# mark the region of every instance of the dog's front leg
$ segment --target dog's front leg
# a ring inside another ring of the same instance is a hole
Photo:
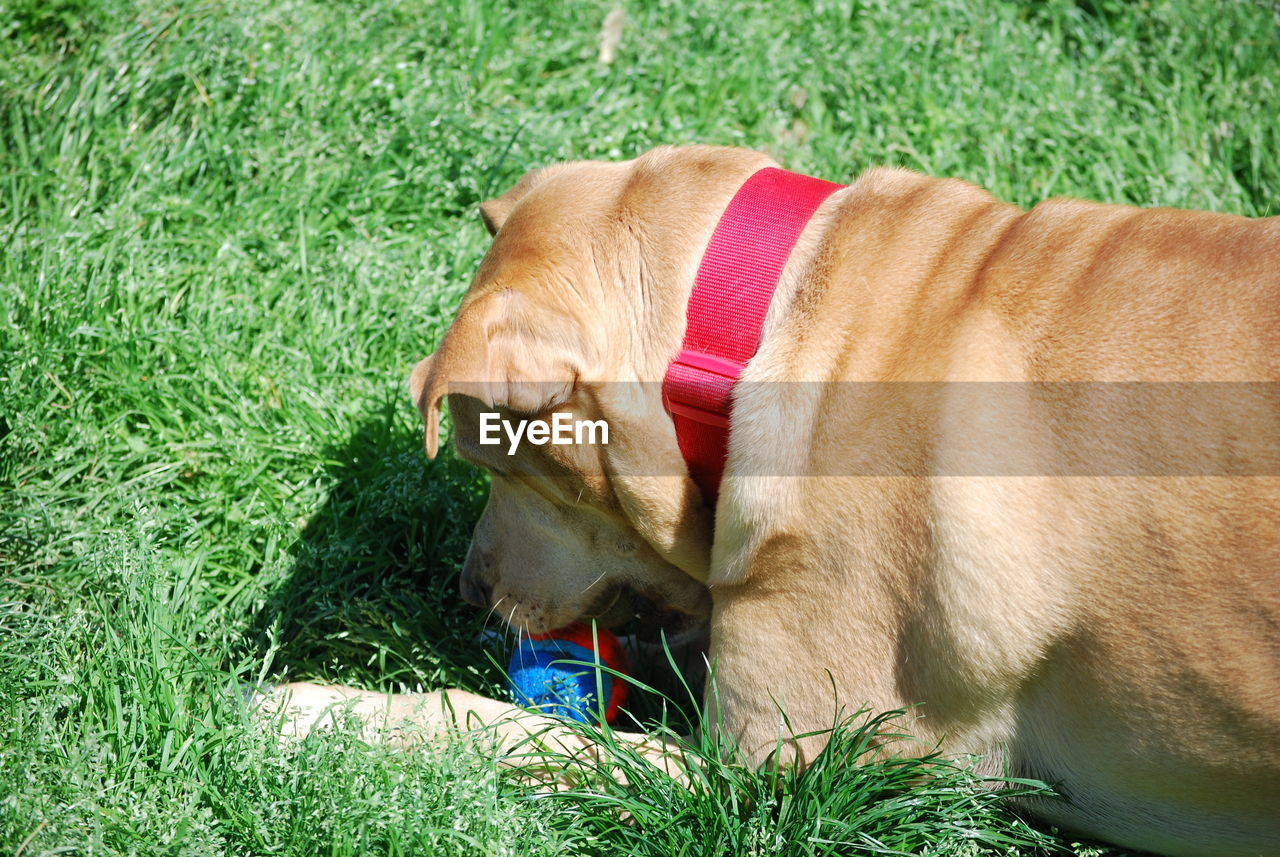
[[[768,762],[809,764],[826,744],[831,730],[859,713],[873,714],[905,707],[896,690],[893,673],[893,648],[871,625],[861,626],[855,620],[835,628],[814,621],[804,591],[771,585],[767,589],[749,584],[715,588],[710,656],[712,673],[707,684],[707,728],[717,729],[738,748],[747,764],[758,765]],[[911,753],[911,747],[894,747],[895,752]]]
[[[532,779],[563,781],[587,770],[615,772],[611,761],[616,751],[591,737],[590,731],[571,728],[563,720],[519,709],[509,703],[457,689],[419,693],[378,693],[342,686],[297,682],[281,686],[255,699],[261,716],[279,725],[283,735],[303,736],[318,729],[329,728],[346,715],[358,718],[366,741],[383,740],[407,748],[434,741],[454,740],[466,733],[490,745],[506,765],[523,769]],[[671,775],[683,778],[684,772],[676,738],[609,731],[610,740],[634,752]]]
[[[452,732],[484,728],[511,720],[524,713],[506,703],[460,690],[437,691],[425,693],[380,693],[339,685],[294,682],[277,687],[255,699],[261,715],[269,718],[278,717],[282,734],[303,737],[313,731],[332,727],[345,716],[355,717],[362,727],[362,735],[368,740],[385,739],[397,744],[408,745]],[[513,731],[511,741],[519,740]]]

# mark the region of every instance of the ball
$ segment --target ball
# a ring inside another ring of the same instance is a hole
[[[594,642],[598,643],[598,650],[593,646],[593,629],[582,622],[555,631],[521,638],[512,655],[508,668],[509,688],[516,704],[583,723],[597,723],[602,700],[607,723],[613,721],[627,696],[628,686],[621,678],[595,666],[602,665],[623,675],[629,668],[628,659],[617,637],[605,628],[597,627],[594,632]]]

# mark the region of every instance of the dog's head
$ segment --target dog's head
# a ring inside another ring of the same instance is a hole
[[[417,365],[410,380],[411,395],[424,417],[427,455],[438,452],[440,405],[448,397],[458,453],[492,473],[489,501],[477,526],[462,575],[461,590],[467,601],[490,608],[517,628],[538,634],[590,616],[613,626],[639,615],[643,628],[673,633],[701,626],[711,608],[706,581],[711,549],[712,515],[684,467],[670,419],[662,407],[658,384],[683,335],[685,304],[702,248],[728,198],[751,172],[768,162],[764,156],[738,150],[694,148],[657,150],[628,163],[569,163],[531,172],[506,194],[481,206],[482,218],[495,239],[437,352]],[[558,413],[565,426],[608,424],[608,443],[515,443],[503,425],[518,429],[521,419],[553,423]]]

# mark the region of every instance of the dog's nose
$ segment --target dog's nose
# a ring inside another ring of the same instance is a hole
[[[466,602],[476,607],[485,608],[489,607],[492,590],[491,585],[479,580],[468,574],[464,573],[460,576],[459,585],[460,595]]]

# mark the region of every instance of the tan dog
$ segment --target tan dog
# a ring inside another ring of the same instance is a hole
[[[664,627],[709,625],[721,723],[759,761],[779,747],[782,707],[795,733],[829,727],[838,713],[915,706],[914,733],[947,752],[987,754],[993,768],[1054,782],[1066,799],[1034,807],[1044,819],[1119,844],[1175,854],[1280,854],[1280,465],[1274,444],[1280,404],[1269,383],[1280,377],[1280,220],[1053,200],[1024,212],[967,183],[875,168],[823,204],[791,257],[774,298],[760,347],[737,392],[725,481],[714,518],[687,474],[655,384],[660,380],[681,342],[692,279],[719,216],[744,179],[771,160],[751,151],[698,147],[656,150],[631,162],[563,164],[534,172],[481,210],[495,240],[438,352],[414,370],[411,391],[425,418],[427,454],[436,455],[441,400],[461,382],[476,382],[450,399],[459,452],[493,472],[492,489],[463,573],[463,595],[528,631],[545,631],[590,614],[612,622],[640,609]],[[507,448],[477,443],[481,411],[510,415],[561,412],[609,422],[609,444]],[[331,699],[354,696],[370,712],[387,699],[341,689],[294,686],[295,702],[310,712]],[[391,698],[390,715],[440,723],[439,696]],[[505,716],[508,705],[455,692],[451,704],[488,722]],[[786,743],[802,762],[820,749],[820,737]]]

